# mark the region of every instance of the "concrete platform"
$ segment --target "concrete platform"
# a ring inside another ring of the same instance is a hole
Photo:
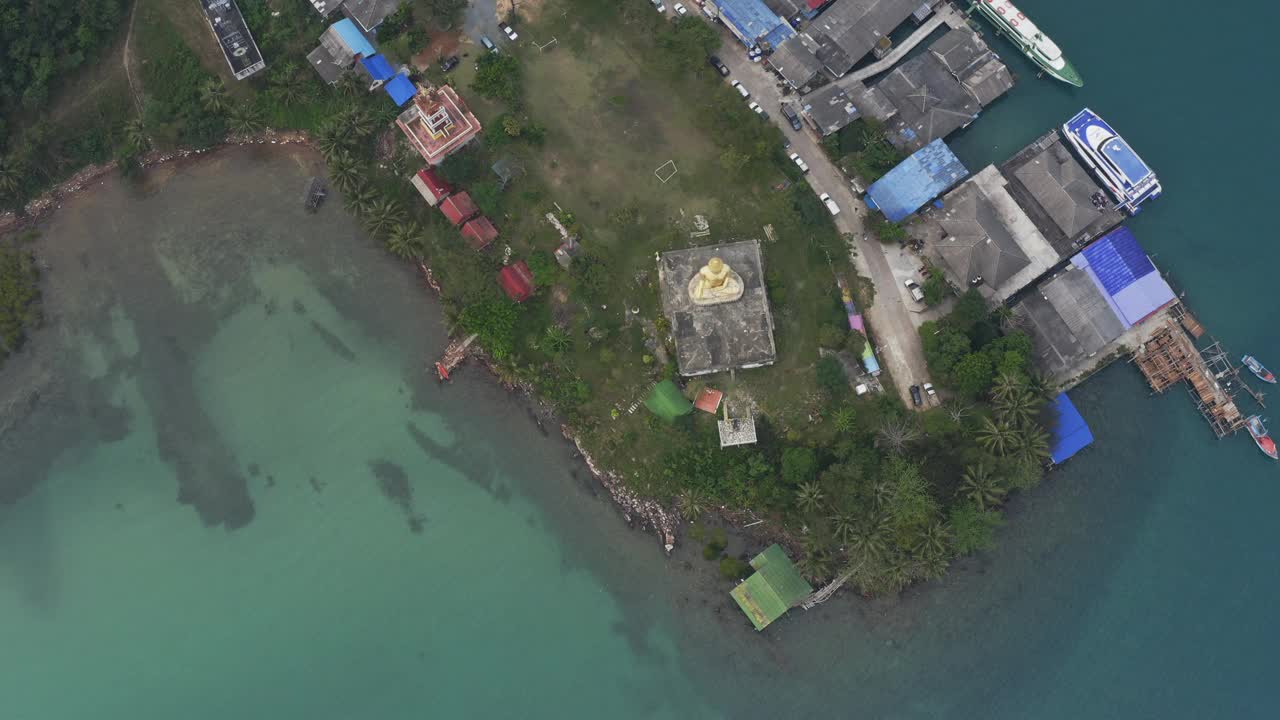
[[[720,245],[713,245],[662,253],[657,264],[663,310],[670,322],[677,349],[677,364],[682,375],[693,376],[772,364],[776,359],[772,318],[765,285],[763,263],[759,242],[753,240]],[[713,257],[719,257],[743,278],[744,294],[738,301],[712,306],[697,306],[688,295],[689,280]]]

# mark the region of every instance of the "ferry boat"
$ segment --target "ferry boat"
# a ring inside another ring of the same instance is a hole
[[[1273,459],[1280,459],[1275,442],[1271,439],[1265,426],[1262,420],[1259,416],[1255,415],[1247,418],[1247,427],[1257,446],[1264,454]]]
[[[1244,355],[1241,361],[1262,381],[1272,384],[1276,384],[1276,379],[1273,373],[1266,369],[1257,359],[1250,355]]]
[[[1062,126],[1064,136],[1115,200],[1118,207],[1132,215],[1138,214],[1142,203],[1161,196],[1162,188],[1154,172],[1118,134],[1094,112],[1086,107]]]
[[[1083,87],[1083,79],[1062,53],[1059,47],[1036,26],[1015,6],[1007,0],[971,0],[970,9],[978,11],[994,25],[998,34],[1005,35],[1030,59],[1051,76],[1076,87]]]

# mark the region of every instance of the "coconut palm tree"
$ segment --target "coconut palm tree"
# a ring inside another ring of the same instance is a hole
[[[945,575],[950,563],[950,559],[946,553],[929,554],[919,559],[916,565],[918,572],[924,579],[933,580],[939,579]]]
[[[555,355],[558,355],[568,351],[572,346],[572,338],[563,328],[553,323],[546,328],[543,346],[546,350]]]
[[[858,525],[855,531],[848,541],[849,553],[865,559],[877,559],[883,557],[888,548],[888,539],[891,528],[891,522],[886,515],[869,519]]]
[[[800,561],[799,568],[801,574],[811,581],[818,582],[827,579],[832,575],[833,559],[831,555],[814,536],[806,537],[803,544],[805,552]]]
[[[203,106],[208,110],[215,113],[223,112],[227,107],[227,99],[226,88],[222,81],[218,78],[208,78],[201,86],[201,101]]]
[[[341,124],[354,136],[360,138],[366,137],[373,131],[374,125],[374,119],[365,111],[357,107],[351,108],[341,116]]]
[[[994,476],[981,462],[966,468],[963,473],[960,490],[981,512],[998,505],[1003,499],[1006,491],[999,479]]]
[[[1035,425],[1027,425],[1018,433],[1015,445],[1015,451],[1018,457],[1027,462],[1044,463],[1050,459],[1049,440],[1047,433]]]
[[[387,239],[387,247],[395,255],[403,259],[415,258],[422,254],[422,232],[420,227],[415,223],[411,221],[397,224],[391,229]]]
[[[371,232],[375,234],[381,234],[388,231],[396,225],[404,221],[404,212],[397,202],[391,199],[384,198],[374,202],[365,216],[365,220]]]
[[[1032,419],[1039,404],[1037,399],[1029,392],[1024,389],[1020,388],[1009,396],[994,403],[997,415],[1000,419],[1016,427],[1022,427]]]
[[[879,430],[877,438],[877,444],[899,454],[903,452],[905,446],[917,439],[919,435],[919,428],[908,418],[891,418],[885,421]]]
[[[361,171],[350,154],[345,151],[339,151],[329,161],[328,167],[330,178],[339,189],[346,192],[354,188],[356,184],[362,180],[362,175]]]
[[[1017,438],[1017,432],[1013,427],[1002,421],[994,421],[990,418],[983,417],[982,426],[977,433],[976,437],[979,444],[989,451],[1002,456],[1007,455]]]
[[[139,152],[145,151],[149,147],[150,143],[146,130],[144,121],[141,117],[137,117],[130,120],[124,127],[124,131],[126,142],[135,150]]]
[[[836,539],[843,543],[847,544],[856,533],[858,528],[855,516],[851,512],[843,511],[835,514],[830,517],[831,527],[832,532]]]
[[[1011,397],[1022,390],[1023,384],[1022,380],[1016,376],[1006,372],[1001,372],[994,382],[991,391],[991,395],[994,401],[999,402],[1007,401]]]
[[[348,211],[354,214],[363,215],[371,209],[377,197],[375,193],[366,185],[362,182],[359,182],[349,190],[345,191],[345,204]]]
[[[856,416],[854,409],[849,407],[843,407],[836,411],[832,416],[834,430],[841,433],[846,433],[853,429]]]
[[[810,481],[800,485],[797,491],[796,502],[801,510],[807,512],[813,512],[819,508],[824,498],[824,494],[816,481]]]
[[[349,145],[349,139],[346,129],[339,123],[331,121],[323,124],[315,134],[315,141],[318,148],[327,159],[331,159],[346,151]]]
[[[946,525],[939,520],[927,525],[911,548],[917,556],[922,558],[937,555],[945,555],[948,551],[950,539],[950,532]]]
[[[17,161],[9,159],[0,158],[0,196],[9,197],[16,196],[21,186],[22,171]]]
[[[704,496],[699,490],[690,488],[685,490],[680,493],[677,499],[677,505],[682,516],[690,521],[694,521],[706,511],[706,501]]]
[[[342,75],[334,85],[335,89],[342,95],[348,97],[353,97],[366,88],[365,84],[361,80],[357,73],[349,72]]]
[[[254,105],[244,103],[231,108],[228,119],[228,125],[232,131],[241,134],[249,134],[259,131],[263,126],[262,118]]]
[[[886,480],[880,479],[875,482],[872,486],[873,502],[876,508],[882,508],[892,500],[894,492],[892,484]]]
[[[897,554],[889,560],[884,572],[884,580],[891,592],[897,593],[906,587],[915,579],[916,565],[910,558],[902,554]]]

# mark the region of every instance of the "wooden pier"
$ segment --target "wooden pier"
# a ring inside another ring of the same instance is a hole
[[[1170,312],[1170,318],[1180,323],[1167,322],[1133,353],[1132,359],[1157,394],[1183,381],[1202,415],[1219,438],[1233,433],[1244,427],[1247,419],[1234,400],[1235,394],[1243,389],[1260,405],[1264,405],[1262,393],[1254,390],[1240,377],[1238,369],[1217,340],[1202,350],[1196,348],[1193,338],[1198,338],[1205,332],[1202,326],[1179,304]]]
[[[435,364],[434,368],[440,380],[449,380],[449,374],[466,359],[469,353],[469,348],[476,339],[478,335],[472,334],[463,339],[455,339],[445,350],[441,358]]]

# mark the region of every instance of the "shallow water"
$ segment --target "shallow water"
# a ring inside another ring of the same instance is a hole
[[[39,254],[49,265],[49,324],[27,353],[4,367],[4,411],[25,418],[0,447],[0,497],[23,499],[0,510],[0,633],[7,719],[75,718],[615,717],[1136,718],[1273,717],[1278,691],[1267,662],[1278,637],[1270,599],[1280,592],[1273,562],[1280,477],[1243,436],[1215,442],[1181,390],[1152,399],[1134,368],[1119,362],[1072,393],[1100,441],[1014,502],[999,550],[960,562],[953,575],[889,601],[842,597],[754,633],[693,547],[664,559],[655,539],[627,528],[551,427],[546,438],[524,405],[469,368],[441,390],[424,369],[445,343],[439,311],[410,272],[373,246],[336,203],[308,217],[296,201],[317,160],[305,151],[242,149],[155,172],[140,191],[112,180],[65,206],[47,225]],[[1061,44],[1087,78],[1081,92],[1037,80],[1006,45],[1002,52],[1022,75],[1019,86],[953,142],[970,168],[1003,158],[1086,103],[1109,118],[1159,172],[1167,191],[1131,227],[1183,289],[1200,320],[1233,349],[1280,362],[1280,344],[1266,322],[1277,300],[1266,212],[1274,146],[1240,143],[1266,130],[1270,101],[1254,92],[1260,77],[1230,71],[1265,48],[1262,19],[1231,29],[1237,53],[1183,56],[1187,33],[1205,24],[1204,8],[1152,2],[1059,5],[1023,0],[1022,7]],[[1134,73],[1115,72],[1117,46]]]

